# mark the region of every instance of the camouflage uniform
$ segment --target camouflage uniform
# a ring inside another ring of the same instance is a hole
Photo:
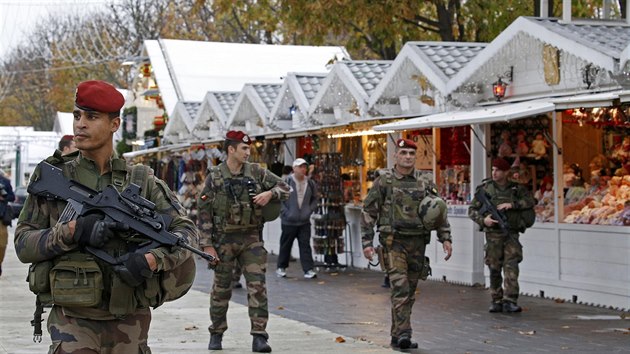
[[[267,338],[268,307],[265,275],[267,259],[267,251],[264,247],[261,234],[264,223],[262,216],[262,208],[254,204],[250,199],[255,195],[269,190],[273,192],[272,200],[286,200],[289,196],[289,188],[281,178],[256,164],[244,163],[241,173],[234,175],[230,172],[225,162],[211,168],[207,177],[204,188],[199,198],[198,226],[200,231],[200,244],[202,248],[209,246],[215,247],[220,260],[215,269],[214,281],[210,301],[210,316],[212,324],[208,327],[211,334],[221,334],[227,330],[227,311],[232,292],[233,271],[236,261],[242,268],[248,291],[248,304],[252,335],[261,335]],[[246,183],[251,178],[253,183]]]
[[[484,219],[487,215],[482,215],[478,212],[482,207],[481,202],[474,198],[468,210],[469,217],[486,233],[485,258],[485,263],[488,267],[490,272],[490,287],[493,304],[508,301],[517,304],[519,292],[518,278],[519,274],[519,264],[523,258],[522,246],[519,240],[519,233],[525,230],[522,224],[520,210],[533,208],[535,201],[531,193],[522,185],[509,181],[503,188],[489,178],[476,188],[487,191],[489,200],[495,207],[503,203],[512,203],[513,207],[506,211],[508,222],[508,233],[503,232],[499,226],[487,227],[484,223]]]
[[[121,287],[109,264],[96,260],[103,274],[103,288],[101,304],[91,307],[74,307],[53,305],[48,321],[48,328],[52,341],[49,353],[84,352],[131,353],[151,353],[146,343],[151,316],[148,302],[139,293],[146,294],[148,282],[135,288],[127,287],[131,292],[128,297],[115,296]],[[19,259],[25,263],[36,263],[51,260],[56,261],[67,256],[84,254],[74,240],[67,224],[57,222],[67,202],[28,195],[15,232],[15,248]],[[47,161],[62,168],[64,175],[98,192],[111,183],[120,191],[130,183],[130,167],[113,152],[110,162],[111,171],[101,175],[94,163],[77,152],[63,157],[58,153]],[[152,175],[148,175],[144,184],[143,196],[154,203],[158,212],[174,217],[168,229],[196,247],[198,241],[198,232],[195,226],[188,218],[174,195],[162,181]],[[191,252],[178,248],[159,247],[149,251],[154,255],[157,262],[157,271],[170,271],[192,257]],[[120,237],[114,237],[102,248],[109,254],[127,253],[129,242]],[[132,304],[127,306],[128,313],[112,313],[113,308],[119,309],[120,301]],[[40,169],[36,169],[32,180],[38,179]],[[190,274],[187,280],[194,280],[194,274]],[[155,274],[152,279],[158,279]]]
[[[416,170],[405,176],[393,169],[380,172],[380,176],[374,182],[364,202],[361,221],[362,243],[363,248],[372,246],[375,232],[374,228],[375,224],[379,232],[379,242],[384,248],[383,253],[385,265],[391,284],[391,313],[392,319],[391,336],[396,339],[402,335],[411,336],[412,332],[410,320],[413,305],[415,301],[415,291],[423,270],[428,268],[425,259],[425,247],[430,241],[430,230],[424,228],[419,209],[421,201],[429,194],[437,195],[432,182],[415,178]],[[447,219],[437,228],[438,237],[440,242],[451,241],[450,226]],[[426,279],[426,273],[422,278]]]

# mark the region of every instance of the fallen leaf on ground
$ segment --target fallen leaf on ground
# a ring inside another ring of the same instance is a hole
[[[563,303],[566,301],[563,299],[555,299],[554,301],[557,303]]]
[[[564,329],[567,329],[572,328],[570,326],[566,325],[561,327]]]
[[[277,309],[280,310],[284,310],[284,307],[282,306],[278,306]]]
[[[197,326],[193,325],[191,326],[185,327],[185,330],[197,330],[198,328]]]
[[[321,284],[319,285],[325,284],[325,281],[320,281],[316,284]]]
[[[335,341],[335,342],[340,343],[344,343],[345,341],[346,340],[342,337],[340,336],[336,338]]]
[[[537,332],[534,330],[530,330],[532,331],[518,331],[519,334],[526,335],[533,335]]]

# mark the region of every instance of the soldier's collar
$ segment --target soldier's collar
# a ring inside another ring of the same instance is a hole
[[[108,161],[109,169],[110,171],[117,170],[125,170],[126,166],[125,160],[119,159],[116,151],[112,151],[112,153]],[[95,162],[91,159],[84,156],[79,152],[78,157],[77,155],[77,160],[80,166],[91,168],[95,168]],[[121,165],[119,161],[122,161],[122,165]]]
[[[411,177],[415,178],[415,169],[411,169],[413,170],[408,174],[403,174],[398,171],[395,166],[391,168],[393,169],[392,170],[393,174],[396,179],[401,179],[405,177]]]

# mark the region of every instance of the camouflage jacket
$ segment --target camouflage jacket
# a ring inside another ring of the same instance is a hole
[[[380,234],[389,234],[398,233],[401,229],[396,225],[407,224],[405,228],[409,234],[422,235],[428,238],[431,230],[424,229],[419,211],[419,206],[423,198],[429,193],[438,195],[433,182],[422,178],[416,178],[416,170],[406,176],[401,174],[394,168],[378,172],[380,176],[376,178],[363,203],[361,222],[362,248],[373,246],[374,229],[376,225]],[[438,238],[440,242],[451,241],[450,226],[447,221],[437,229]],[[404,215],[404,220],[398,216],[395,215]],[[400,209],[399,213],[395,212],[396,208]]]
[[[531,192],[522,185],[509,180],[505,186],[501,186],[491,179],[486,179],[475,190],[484,189],[488,194],[490,201],[495,207],[503,203],[511,203],[513,207],[506,212],[509,228],[513,230],[519,230],[518,221],[521,212],[525,209],[530,209],[534,207],[536,202]],[[484,223],[484,219],[488,214],[481,215],[482,203],[474,197],[468,209],[468,215],[471,220],[479,225],[482,231],[487,232],[500,232],[500,226],[487,227]]]
[[[71,234],[67,223],[56,222],[67,203],[63,201],[49,200],[29,194],[19,218],[15,234],[15,248],[19,259],[24,263],[34,263],[55,258],[68,252],[78,250],[78,245]],[[58,166],[64,165],[64,171],[70,171],[70,178],[96,191],[100,191],[108,185],[112,184],[113,175],[125,176],[123,186],[119,186],[119,191],[129,184],[130,168],[123,159],[119,159],[114,151],[110,163],[110,172],[100,175],[93,161],[83,157],[78,151],[62,158],[60,154],[46,160]],[[192,246],[198,246],[198,232],[193,222],[185,216],[185,212],[172,191],[167,187],[165,183],[153,175],[151,170],[143,195],[156,205],[156,211],[172,216],[173,220],[169,227],[170,231],[185,239]],[[191,252],[178,248],[159,247],[149,251],[155,256],[157,263],[157,271],[170,270],[178,266],[191,256]],[[38,178],[40,170],[36,169],[31,180]],[[120,238],[114,238],[111,242],[121,243]]]
[[[198,217],[197,224],[200,231],[200,247],[215,246],[219,241],[220,235],[229,232],[239,232],[257,230],[261,230],[264,224],[261,214],[261,207],[253,203],[251,198],[255,195],[265,191],[272,191],[272,200],[279,201],[287,200],[290,195],[290,187],[278,176],[254,163],[245,163],[238,174],[232,174],[226,163],[223,162],[217,166],[212,167],[207,176],[204,187],[197,200],[198,210]],[[254,185],[248,185],[248,181],[251,176]]]

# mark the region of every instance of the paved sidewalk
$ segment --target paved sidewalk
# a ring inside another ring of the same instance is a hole
[[[10,230],[9,245],[2,265],[3,273],[0,277],[0,354],[20,354],[35,353],[39,354],[47,352],[50,342],[44,321],[43,326],[44,337],[41,343],[34,343],[30,323],[33,317],[35,302],[35,295],[31,293],[25,280],[28,266],[19,262],[15,254],[11,228]],[[153,318],[149,336],[149,343],[153,353],[210,353],[207,349],[209,337],[207,329],[209,322],[208,306],[209,298],[207,293],[192,289],[187,295],[176,301],[168,303],[153,311]],[[275,315],[270,315],[269,327],[270,341],[274,353],[391,353],[392,350],[364,341],[359,341],[316,327]],[[251,337],[249,333],[250,325],[246,307],[231,301],[228,316],[230,327],[224,336],[223,345],[225,353],[251,353]],[[43,316],[46,320],[48,312]],[[341,344],[338,339],[344,340]]]
[[[555,301],[522,295],[518,302],[525,310],[520,314],[488,314],[489,292],[485,288],[454,285],[436,281],[427,281],[420,285],[412,318],[415,339],[422,348],[408,352],[437,354],[448,353],[630,353],[630,314],[616,310]],[[274,353],[392,353],[389,344],[390,313],[389,290],[381,288],[382,273],[351,268],[338,273],[321,272],[316,279],[304,279],[298,263],[290,264],[287,278],[277,278],[274,273],[276,256],[271,255],[268,263],[269,323],[270,342]],[[149,342],[153,353],[208,353],[209,291],[213,273],[198,259],[197,277],[193,289],[184,297],[154,310]],[[12,230],[0,280],[0,353],[47,353],[49,341],[45,327],[43,343],[33,343],[30,322],[33,316],[35,296],[31,294],[25,281],[28,266],[19,262],[13,250]],[[224,337],[224,350],[218,353],[251,353],[250,325],[247,313],[247,289],[234,290],[228,313],[229,328]]]

